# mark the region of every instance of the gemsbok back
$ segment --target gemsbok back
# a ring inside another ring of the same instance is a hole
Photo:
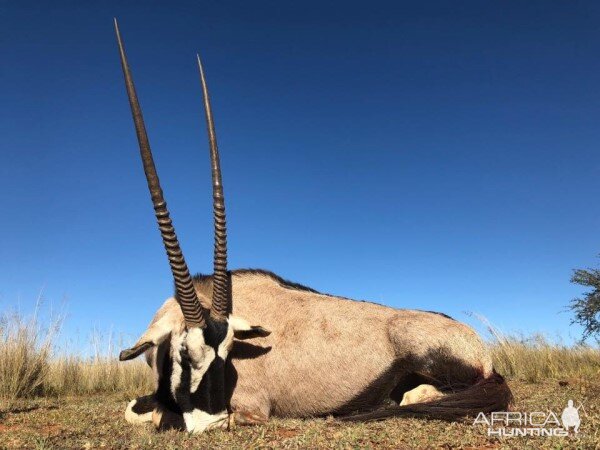
[[[271,416],[290,417],[341,416],[340,420],[375,420],[395,416],[407,416],[453,420],[468,415],[507,409],[512,394],[503,378],[495,372],[486,345],[470,327],[443,314],[428,311],[396,309],[378,304],[329,295],[283,279],[265,270],[227,270],[226,217],[218,149],[205,72],[198,56],[198,63],[208,135],[212,173],[214,220],[214,275],[190,275],[168,211],[154,163],[139,103],[116,19],[115,26],[124,78],[146,177],[156,217],[175,283],[175,294],[162,305],[146,330],[133,347],[121,352],[119,360],[129,360],[144,353],[155,377],[155,393],[130,401],[124,417],[131,423],[153,422],[158,429],[176,428],[198,433],[213,428],[264,423]],[[382,408],[390,399],[399,405]]]

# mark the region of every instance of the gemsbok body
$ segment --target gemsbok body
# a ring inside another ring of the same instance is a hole
[[[163,196],[121,37],[115,20],[119,51],[142,160],[156,216],[175,282],[175,295],[163,304],[144,333],[132,348],[120,352],[120,360],[132,359],[144,353],[155,377],[155,391],[150,395],[132,400],[126,408],[125,417],[131,423],[153,422],[158,429],[177,428],[197,433],[213,428],[265,423],[270,416],[295,417],[337,416],[344,420],[372,420],[401,415],[452,420],[468,415],[506,409],[511,400],[511,393],[503,378],[493,370],[490,354],[481,339],[470,327],[443,314],[428,311],[396,309],[370,302],[352,300],[318,292],[263,270],[227,270],[225,205],[216,135],[204,71],[199,56],[198,62],[208,132],[213,185],[215,235],[214,274],[191,276],[184,258]],[[400,404],[387,408],[381,407],[390,401]]]

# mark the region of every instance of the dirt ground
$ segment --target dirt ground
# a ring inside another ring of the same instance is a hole
[[[417,448],[469,449],[530,448],[567,448],[600,449],[600,379],[581,383],[571,380],[566,382],[549,381],[540,384],[510,383],[515,397],[514,412],[553,411],[559,418],[569,399],[574,399],[575,406],[584,405],[580,410],[581,426],[578,434],[565,437],[488,437],[486,425],[473,425],[473,419],[458,423],[409,419],[394,419],[374,423],[342,424],[331,418],[306,420],[274,419],[264,426],[238,428],[228,431],[213,431],[203,435],[195,436],[173,431],[158,433],[149,426],[133,426],[124,421],[123,412],[128,399],[118,396],[101,396],[30,400],[8,412],[4,412],[0,418],[0,448],[15,449],[19,448],[60,449],[82,448],[87,449],[103,448],[114,449],[133,448],[180,449],[203,448],[219,449],[286,448],[382,448],[386,449]]]

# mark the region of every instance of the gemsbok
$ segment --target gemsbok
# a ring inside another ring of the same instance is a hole
[[[214,428],[265,423],[270,417],[314,417],[332,415],[344,420],[375,420],[395,416],[407,416],[453,420],[468,415],[506,409],[511,400],[511,393],[503,378],[495,372],[486,345],[470,327],[443,314],[427,311],[397,309],[378,304],[329,295],[283,279],[265,270],[227,270],[226,223],[224,198],[215,128],[204,69],[198,56],[198,63],[208,135],[212,173],[214,219],[214,275],[190,275],[168,211],[154,163],[139,103],[116,19],[115,27],[123,73],[145,173],[156,217],[175,283],[175,294],[162,305],[146,330],[133,347],[120,353],[119,360],[128,360],[144,354],[155,376],[155,393],[130,401],[124,416],[131,423],[153,422],[158,429],[176,428],[198,433]],[[399,404],[382,407],[391,400]]]

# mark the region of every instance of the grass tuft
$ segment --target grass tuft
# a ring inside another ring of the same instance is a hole
[[[27,398],[44,394],[44,385],[50,373],[50,356],[52,348],[53,339],[60,327],[60,321],[55,321],[48,329],[41,329],[37,317],[40,303],[38,299],[34,315],[27,320],[17,313],[4,314],[0,316],[0,368],[0,405],[3,409],[10,408],[18,398]]]
[[[580,344],[572,346],[567,346],[549,342],[543,335],[537,334],[527,337],[508,336],[499,331],[484,318],[478,316],[478,319],[484,323],[493,339],[490,345],[494,368],[509,380],[513,379],[533,383],[537,383],[547,380],[577,380],[581,382],[600,379],[600,350],[596,347]]]
[[[110,339],[102,352],[103,343],[96,333],[92,337],[94,348],[94,357],[87,358],[77,355],[55,354],[55,342],[60,330],[62,320],[58,318],[50,321],[49,327],[43,327],[38,319],[39,302],[32,317],[26,318],[18,313],[5,313],[0,315],[0,410],[13,410],[20,400],[35,397],[55,397],[79,395],[118,393],[128,398],[150,392],[153,387],[151,370],[141,358],[130,362],[119,362],[113,354],[113,348]]]

